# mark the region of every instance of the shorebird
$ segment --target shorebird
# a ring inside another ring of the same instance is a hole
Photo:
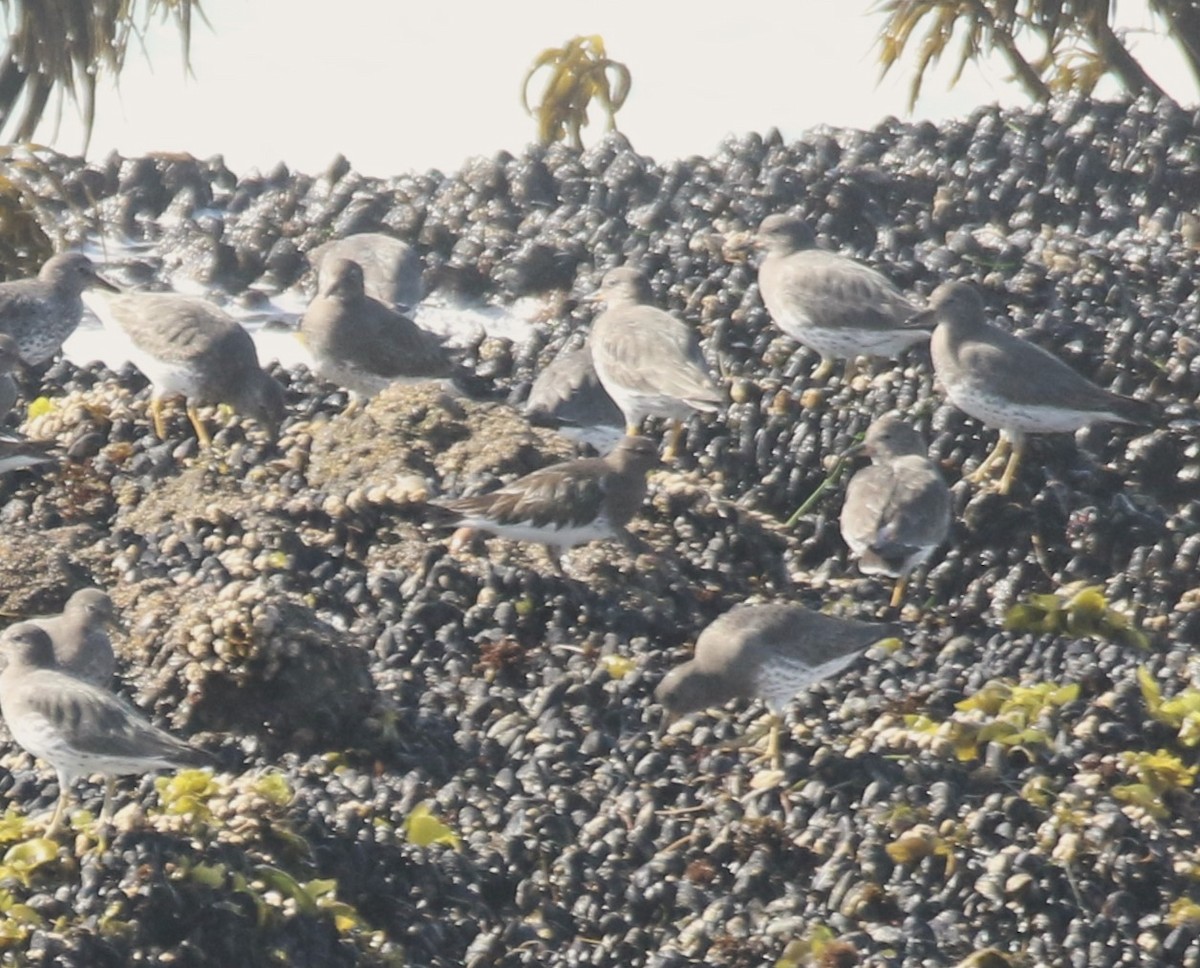
[[[362,268],[365,292],[368,296],[400,312],[412,312],[423,296],[423,267],[420,255],[407,243],[381,233],[367,232],[353,234],[340,239],[329,241],[309,251],[308,258],[318,271],[318,292],[327,288],[332,267],[340,260],[347,259],[356,263]]]
[[[883,574],[896,579],[890,604],[896,608],[901,602],[909,575],[948,537],[951,521],[951,495],[941,473],[927,455],[928,449],[922,437],[894,411],[875,420],[868,429],[864,441],[848,452],[866,451],[873,463],[857,472],[848,483],[840,518],[840,527],[844,540],[858,558],[859,568],[864,574]]]
[[[130,359],[150,380],[153,386],[150,406],[156,433],[162,439],[167,438],[161,400],[174,396],[185,397],[187,414],[203,447],[211,446],[211,437],[196,412],[199,405],[225,403],[257,421],[274,438],[285,415],[283,388],[260,367],[253,340],[244,328],[215,305],[203,299],[171,293],[142,293],[112,294],[94,291],[84,295],[89,308],[99,317],[109,331],[128,342]]]
[[[821,355],[822,362],[812,378],[824,381],[832,372],[835,360],[847,359],[847,379],[859,355],[895,358],[909,347],[930,337],[928,329],[911,327],[910,321],[917,309],[884,275],[847,257],[817,248],[812,229],[800,218],[778,213],[762,220],[754,242],[767,253],[760,263],[758,275],[760,295],[775,324],[792,338]]]
[[[323,262],[322,288],[310,304],[301,321],[299,336],[313,357],[315,370],[322,378],[345,388],[358,398],[370,398],[392,382],[416,382],[442,379],[453,376],[454,366],[444,348],[433,335],[419,328],[409,319],[365,293],[362,267],[347,258]]]
[[[4,639],[8,662],[0,678],[0,710],[16,742],[30,754],[50,764],[57,774],[60,795],[45,835],[52,838],[61,827],[72,784],[80,778],[97,772],[107,779],[101,822],[111,820],[114,777],[186,766],[209,765],[212,757],[155,727],[124,702],[100,687],[55,668],[54,644],[42,629],[31,623],[21,623],[6,630]]]
[[[90,286],[116,292],[116,287],[99,275],[90,259],[80,252],[57,254],[46,261],[36,277],[0,283],[0,332],[7,334],[15,341],[20,358],[27,365],[39,365],[54,356],[78,325],[83,312],[82,292]]]
[[[115,667],[115,657],[108,630],[121,627],[111,598],[100,589],[86,588],[75,592],[67,601],[61,613],[33,618],[29,621],[43,630],[51,640],[56,668],[101,687],[106,687],[110,684]]]
[[[607,308],[594,322],[589,339],[595,371],[606,391],[624,414],[627,434],[636,435],[645,416],[661,416],[673,420],[673,429],[664,457],[675,457],[683,421],[695,410],[714,412],[724,403],[724,394],[708,373],[694,333],[685,323],[648,304],[651,294],[646,278],[634,268],[620,267],[607,272],[594,299],[605,303]]]
[[[801,690],[848,667],[869,645],[900,633],[896,626],[836,618],[813,612],[797,604],[775,603],[741,606],[722,615],[700,632],[692,659],[671,670],[658,685],[654,695],[671,719],[740,699],[761,699],[767,704],[771,717],[767,755],[776,769],[779,764],[779,728],[783,710]]]
[[[1093,422],[1103,421],[1149,426],[1157,421],[1157,409],[1153,404],[1116,394],[1095,385],[1047,351],[987,322],[982,299],[973,285],[952,281],[939,286],[930,297],[928,309],[917,315],[920,321],[937,322],[930,346],[935,373],[951,402],[967,414],[1001,431],[997,444],[970,479],[978,482],[1011,449],[999,486],[999,493],[1008,495],[1025,449],[1027,434],[1073,432]]]
[[[567,436],[590,444],[598,449],[611,448],[623,433],[623,414],[601,384],[592,361],[590,346],[586,346],[560,354],[535,379],[525,405],[525,413],[533,422],[550,424]]]
[[[534,471],[490,493],[445,502],[439,506],[453,513],[459,526],[483,529],[512,540],[539,542],[553,549],[556,563],[566,549],[595,540],[626,536],[625,527],[640,507],[647,492],[646,473],[659,462],[655,444],[643,437],[623,437],[607,457],[569,460]]]

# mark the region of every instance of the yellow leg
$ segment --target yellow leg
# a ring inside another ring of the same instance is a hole
[[[843,378],[843,383],[848,386],[859,373],[858,358],[851,355],[846,361]]]
[[[113,815],[113,803],[114,799],[116,782],[115,777],[111,776],[106,777],[104,800],[99,818],[102,825],[111,823]]]
[[[638,423],[631,423],[627,421],[625,429],[625,434],[628,436],[633,436],[635,437],[640,435],[640,427]]]
[[[64,778],[59,776],[60,794],[45,834],[46,838],[52,838],[57,835],[61,828],[70,794],[69,784]]]
[[[1025,441],[1023,437],[1019,437],[1011,448],[1011,452],[999,485],[999,493],[1003,495],[1009,494],[1014,479],[1021,461],[1025,447]]]
[[[365,405],[364,398],[357,393],[351,392],[346,406],[343,410],[341,416],[344,417],[349,417],[355,414],[359,411],[365,409]]]
[[[152,398],[150,405],[151,412],[156,434],[160,440],[166,440],[166,435],[165,422],[163,417],[162,408],[162,400],[158,398]]]
[[[772,769],[776,770],[780,769],[781,762],[780,749],[780,729],[782,717],[772,712],[767,712],[766,717],[767,722],[765,728],[757,728],[752,730],[738,742],[727,744],[726,749],[737,749],[756,745],[765,735],[767,740],[764,752],[753,759],[752,764],[757,764],[765,761],[769,763]]]
[[[766,755],[773,770],[779,770],[781,766],[780,735],[781,729],[781,717],[771,712]]]
[[[996,463],[1003,459],[1010,449],[1010,443],[1007,437],[1002,433],[992,450],[975,471],[967,479],[975,484],[984,480],[991,469]]]
[[[902,575],[896,580],[890,602],[891,608],[898,608],[902,602],[907,583],[907,575]]]
[[[210,435],[200,418],[197,409],[189,403],[187,409],[187,414],[195,430],[200,442],[201,447],[208,448],[212,446],[212,440]]]
[[[684,426],[682,422],[678,420],[673,420],[668,442],[663,454],[664,460],[674,460],[678,454],[680,440],[682,436]]]
[[[833,371],[835,364],[833,359],[823,357],[821,363],[813,373],[811,379],[816,382],[824,382],[829,378]]]

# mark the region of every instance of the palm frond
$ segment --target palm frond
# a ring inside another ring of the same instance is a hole
[[[29,141],[44,116],[53,93],[74,103],[83,117],[86,143],[94,126],[96,87],[100,76],[120,73],[131,38],[140,37],[154,17],[173,24],[181,36],[185,68],[188,64],[194,13],[204,17],[197,0],[0,0],[10,32],[0,62],[0,131],[10,140]]]

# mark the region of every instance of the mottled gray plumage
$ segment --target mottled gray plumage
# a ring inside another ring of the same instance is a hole
[[[612,446],[623,432],[623,415],[600,382],[593,365],[590,347],[586,346],[560,354],[535,379],[525,406],[525,412],[533,421],[552,424],[569,436],[600,446]]]
[[[316,372],[324,378],[364,397],[371,397],[393,382],[409,382],[451,377],[454,369],[446,350],[433,335],[419,328],[409,319],[364,293],[362,268],[346,258],[324,263],[322,289],[310,304],[300,324],[301,337],[313,357]]]
[[[0,475],[19,469],[31,467],[55,461],[59,458],[56,448],[56,442],[52,440],[32,440],[21,435],[6,431],[0,433]]]
[[[848,484],[840,519],[842,536],[859,561],[859,569],[866,574],[882,574],[898,579],[891,604],[898,605],[910,572],[925,561],[948,535],[951,522],[951,496],[942,474],[927,455],[927,446],[918,432],[894,412],[878,418],[871,425],[861,446],[871,458],[873,463],[857,472]]]
[[[725,613],[704,629],[697,641],[693,658],[668,672],[656,690],[655,697],[673,717],[725,704],[734,699],[761,699],[778,715],[795,695],[810,684],[841,671],[871,644],[900,633],[896,626],[826,616],[796,604],[774,603],[744,606]]]
[[[123,701],[98,686],[56,668],[52,639],[33,623],[21,623],[6,630],[4,642],[8,663],[0,677],[0,711],[18,744],[28,752],[50,764],[57,773],[60,795],[47,835],[53,835],[59,827],[73,782],[96,772],[110,777],[187,766],[210,764],[212,757],[156,728]],[[102,818],[111,814],[111,782],[106,794]]]
[[[12,375],[14,370],[20,361],[20,358],[16,341],[8,334],[0,333],[0,420],[4,419],[12,410],[19,396],[17,384]]]
[[[51,638],[56,668],[99,686],[106,687],[110,684],[115,668],[114,650],[107,629],[118,626],[119,622],[111,598],[100,589],[86,588],[72,594],[61,613],[33,618],[31,622],[41,628]]]
[[[408,312],[415,308],[423,296],[423,262],[416,250],[406,243],[381,233],[368,232],[355,234],[321,244],[308,253],[309,260],[318,269],[318,291],[324,291],[329,284],[332,267],[340,260],[347,259],[358,264],[362,270],[366,295],[402,312]]]
[[[253,340],[246,330],[217,306],[201,298],[169,293],[142,293],[114,294],[94,292],[85,294],[87,304],[109,330],[128,341],[130,358],[153,384],[152,409],[159,437],[166,436],[160,409],[162,399],[181,395],[187,400],[188,414],[203,444],[211,441],[194,408],[202,404],[227,404],[241,414],[257,421],[274,438],[285,415],[283,388],[261,368]]]
[[[975,475],[979,476],[1000,456],[1005,440],[1013,450],[999,488],[1007,494],[1024,449],[1026,433],[1071,433],[1093,422],[1104,421],[1150,426],[1157,422],[1158,412],[1153,404],[1116,394],[1096,386],[1046,350],[987,322],[979,292],[967,283],[953,282],[940,285],[930,297],[929,308],[918,316],[937,325],[930,346],[935,372],[947,396],[959,409],[1001,432],[1001,441]]]
[[[643,275],[630,267],[611,269],[604,277],[597,295],[608,307],[594,322],[589,339],[593,362],[600,382],[625,416],[627,433],[636,433],[645,416],[659,416],[683,421],[695,410],[717,411],[724,402],[724,394],[709,375],[694,332],[685,323],[648,304],[650,290]]]
[[[755,242],[766,251],[758,272],[760,294],[775,324],[794,339],[821,354],[826,373],[835,359],[852,359],[860,355],[893,358],[914,344],[930,337],[927,329],[912,327],[908,322],[917,310],[898,288],[879,272],[844,256],[817,248],[812,231],[802,219],[779,213],[761,221]]]
[[[641,506],[647,492],[646,473],[659,462],[655,444],[643,437],[623,437],[611,453],[601,458],[585,458],[558,463],[528,474],[491,493],[448,501],[441,506],[457,515],[457,524],[488,530],[504,538],[536,541],[560,550],[594,540],[623,535],[627,524]]]
[[[21,360],[28,365],[38,365],[47,361],[59,351],[63,343],[75,330],[82,316],[83,306],[81,295],[87,287],[94,286],[116,292],[115,287],[99,275],[90,259],[81,253],[64,253],[52,257],[44,264],[36,277],[0,283],[0,332],[8,334],[15,341]]]

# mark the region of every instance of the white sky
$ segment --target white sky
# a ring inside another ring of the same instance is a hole
[[[900,65],[877,87],[876,38],[884,18],[869,12],[875,0],[744,0],[718,3],[669,0],[540,0],[415,2],[406,0],[201,0],[211,28],[198,22],[193,34],[192,77],[184,77],[175,30],[155,23],[147,35],[147,58],[132,48],[119,91],[102,85],[89,156],[185,150],[203,158],[221,152],[235,172],[268,168],[281,159],[300,171],[319,172],[340,152],[360,171],[374,175],[434,167],[453,171],[469,156],[519,150],[534,137],[534,123],[519,105],[520,84],[529,65],[542,48],[559,46],[576,34],[601,34],[610,56],[630,67],[633,93],[616,120],[636,149],[657,159],[711,153],[724,136],[777,126],[789,139],[820,123],[869,128],[889,114],[904,118],[912,61]],[[1022,104],[1025,98],[1000,64],[985,74],[971,68],[953,92],[945,91],[950,64],[927,80],[916,117],[961,117],[982,103]],[[1142,55],[1177,97],[1194,101],[1194,89],[1170,47],[1157,42],[1153,56]],[[67,104],[58,135],[46,126],[37,139],[74,154],[83,141],[73,106]],[[602,128],[602,116],[595,110],[585,144]]]

